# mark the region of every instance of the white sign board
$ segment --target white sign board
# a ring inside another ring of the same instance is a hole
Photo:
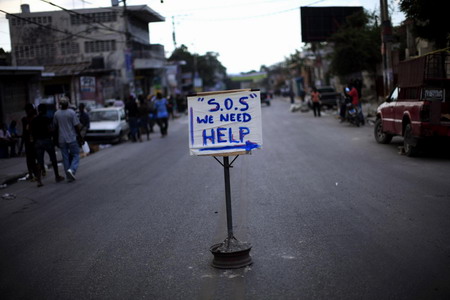
[[[215,92],[199,93],[193,96],[188,96],[189,128],[189,143],[191,155],[232,155],[249,153],[254,149],[260,149],[262,145],[261,112],[261,103],[259,90],[252,90],[238,90]]]

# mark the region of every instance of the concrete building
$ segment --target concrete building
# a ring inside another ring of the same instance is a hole
[[[21,127],[20,120],[25,115],[24,108],[26,103],[33,103],[34,99],[39,98],[39,84],[44,67],[24,67],[0,66],[0,122],[9,125],[11,121],[16,121],[21,132]]]
[[[11,41],[12,62],[13,66],[44,66],[42,76],[39,99],[53,98],[56,102],[61,95],[69,95],[74,105],[82,101],[94,101],[99,104],[103,104],[105,100],[118,97],[123,98],[132,93],[136,95],[149,93],[153,87],[160,88],[165,78],[164,73],[165,58],[163,45],[150,44],[149,23],[165,21],[163,17],[145,5],[121,7],[117,6],[101,8],[50,11],[46,12],[31,12],[29,5],[23,4],[21,13],[8,15]]]

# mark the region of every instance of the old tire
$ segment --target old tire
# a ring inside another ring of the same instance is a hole
[[[374,135],[377,142],[381,144],[386,144],[390,143],[393,137],[393,136],[389,134],[384,132],[382,126],[382,122],[380,118],[378,118],[375,123],[374,130]]]
[[[410,123],[409,123],[405,126],[404,135],[404,152],[406,156],[411,157],[416,156],[418,153],[418,145],[414,145],[410,143],[410,140],[412,136],[412,127]]]

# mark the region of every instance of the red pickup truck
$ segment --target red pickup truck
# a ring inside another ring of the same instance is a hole
[[[449,49],[445,49],[399,63],[398,83],[385,102],[378,107],[374,132],[375,138],[378,143],[386,144],[390,142],[393,136],[404,136],[404,151],[407,156],[413,156],[417,154],[421,145],[431,138],[441,138],[450,139],[450,54]]]

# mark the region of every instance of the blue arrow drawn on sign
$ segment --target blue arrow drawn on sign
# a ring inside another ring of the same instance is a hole
[[[251,141],[246,141],[246,143],[241,145],[236,145],[228,146],[213,148],[203,148],[198,150],[203,151],[212,151],[231,150],[241,150],[250,151],[254,149],[260,148],[261,146],[256,143],[250,142]]]

